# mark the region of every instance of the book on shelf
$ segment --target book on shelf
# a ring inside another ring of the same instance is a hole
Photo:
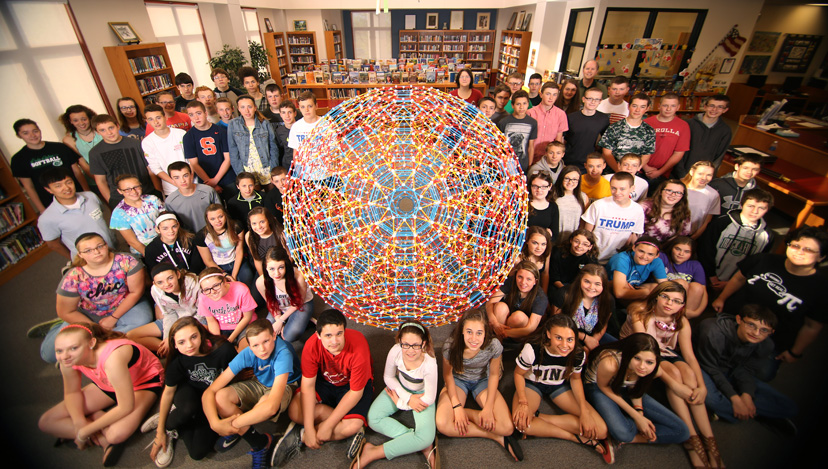
[[[370,72],[367,72],[368,77],[368,81],[366,81],[370,84],[376,84],[377,82],[377,72],[372,71],[368,71]]]
[[[362,72],[355,71],[351,71],[350,73],[349,71],[350,83],[353,84],[359,84],[360,82],[360,76]],[[366,73],[365,78],[367,82],[367,71],[363,73]]]
[[[25,221],[25,215],[22,202],[13,202],[3,205],[0,209],[0,234],[4,234],[12,230]]]
[[[149,55],[151,56],[135,57],[137,58],[128,59],[129,64],[133,74],[144,73],[167,68],[164,57],[159,55]]]
[[[35,228],[31,226],[27,226],[19,231],[4,239],[0,243],[0,270],[6,269],[24,258],[32,251],[44,243]]]

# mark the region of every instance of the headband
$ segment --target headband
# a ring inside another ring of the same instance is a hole
[[[411,322],[407,322],[409,323],[405,323],[400,326],[400,330],[401,330],[406,327],[410,326],[415,327],[419,329],[425,334],[426,332],[424,328],[419,324]]]
[[[91,330],[87,327],[80,324],[69,324],[62,328],[60,332],[62,332],[70,328],[79,328],[84,330],[90,334],[90,336],[94,337],[94,335]]]
[[[636,241],[638,242],[634,243],[634,246],[636,246],[640,244],[644,244],[649,245],[655,248],[660,252],[660,247],[654,243],[649,241]]]
[[[155,226],[157,227],[159,226],[161,222],[168,220],[173,220],[178,221],[177,216],[171,213],[161,215],[155,219]]]
[[[205,276],[199,280],[199,285],[200,283],[200,282],[211,277],[220,276],[223,278],[224,278],[226,274],[223,272],[221,273],[212,273]]]

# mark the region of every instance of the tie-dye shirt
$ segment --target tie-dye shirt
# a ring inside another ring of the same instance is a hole
[[[124,200],[118,203],[111,216],[110,225],[110,229],[121,230],[131,229],[134,233],[139,241],[145,246],[149,244],[157,235],[155,228],[155,220],[158,216],[160,212],[165,210],[164,204],[155,195],[142,195],[142,206],[137,208],[126,204]],[[137,254],[134,248],[130,248],[132,253]]]

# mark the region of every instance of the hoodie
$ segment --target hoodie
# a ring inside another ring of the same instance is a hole
[[[756,183],[755,179],[751,179],[746,183],[745,187],[739,187],[735,180],[735,171],[731,173],[715,179],[710,182],[709,186],[719,192],[722,211],[724,213],[730,210],[741,209],[741,200],[743,193],[756,187]]]
[[[741,341],[737,335],[738,325],[734,316],[725,314],[704,320],[700,326],[697,343],[695,349],[700,366],[711,378],[720,392],[728,398],[738,394],[746,393],[754,397],[756,388],[755,381],[755,370],[762,369],[762,362],[772,353],[774,348],[772,340],[768,338],[757,344]]]
[[[716,276],[720,280],[729,280],[738,269],[737,263],[746,257],[756,253],[769,251],[773,240],[773,233],[768,230],[764,219],[760,219],[756,227],[750,227],[742,224],[741,217],[741,210],[731,210],[725,215],[713,220],[703,234],[699,246],[700,259],[708,277]]]
[[[680,178],[686,175],[693,164],[698,161],[712,161],[717,171],[731,140],[732,132],[729,126],[720,118],[712,127],[708,127],[703,121],[703,113],[700,113],[688,121],[691,136],[690,149],[673,169],[673,177]]]

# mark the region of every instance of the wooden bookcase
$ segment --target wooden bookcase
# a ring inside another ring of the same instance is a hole
[[[399,57],[403,59],[417,58],[434,59],[442,57],[458,59],[469,64],[471,69],[475,71],[491,70],[494,56],[494,42],[496,31],[490,30],[400,30],[399,35]]]
[[[287,50],[287,45],[284,32],[272,32],[270,33],[264,33],[264,37],[265,47],[269,55],[268,60],[272,79],[282,88],[287,83],[285,79],[288,74],[291,70]]]
[[[318,57],[318,50],[316,38],[316,33],[313,31],[303,31],[299,32],[286,32],[287,40],[288,54],[291,71],[307,71],[309,67],[319,62]]]
[[[162,91],[170,91],[177,95],[177,89],[174,82],[175,74],[172,67],[171,61],[164,43],[148,43],[135,45],[104,47],[105,52],[122,96],[132,97],[138,104],[142,111],[147,101],[154,101],[154,95]]]
[[[325,31],[325,39],[327,58],[330,60],[338,60],[344,58],[342,35],[341,31],[335,30],[337,31]]]
[[[344,101],[348,99],[364,93],[372,89],[382,87],[389,87],[402,86],[399,84],[390,84],[378,83],[376,84],[302,84],[292,85],[290,84],[286,86],[287,96],[292,99],[296,99],[302,92],[311,91],[316,97],[318,105],[317,113],[321,116],[325,114],[332,108]],[[453,83],[418,83],[411,86],[433,87],[442,90],[447,93],[455,89],[456,85]],[[485,95],[487,87],[485,83],[471,85]]]
[[[0,234],[0,252],[6,250],[5,245],[15,243],[15,239],[25,230],[29,227],[33,227],[38,239],[41,239],[37,227],[37,214],[33,208],[12,174],[10,167],[5,156],[0,151],[0,207],[4,207],[10,204],[19,203],[23,205],[23,221],[6,230]],[[12,264],[0,263],[0,285],[5,283],[51,251],[41,241],[38,246],[25,249],[26,255]]]
[[[526,69],[529,53],[531,36],[532,32],[520,31],[511,31],[505,30],[501,32],[500,53],[498,63],[497,83],[505,83],[506,77],[510,74],[515,72],[526,73]]]

